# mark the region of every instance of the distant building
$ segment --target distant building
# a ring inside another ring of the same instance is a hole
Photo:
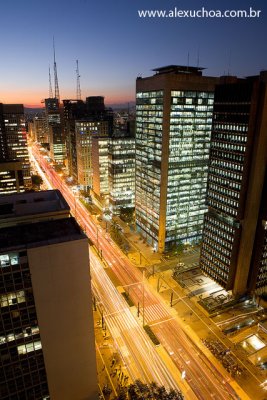
[[[108,137],[108,121],[95,121],[85,119],[87,120],[80,120],[75,122],[76,140],[78,182],[83,188],[85,190],[92,189],[93,183],[92,151],[92,140],[93,136],[100,137]],[[94,150],[98,151],[97,146]]]
[[[104,101],[104,97],[100,96],[90,96],[92,97],[87,97],[85,102],[81,100],[63,100],[64,108],[64,123],[66,135],[67,155],[67,160],[69,175],[73,177],[74,181],[80,185],[86,190],[92,189],[93,182],[92,173],[92,135],[110,135],[113,130],[113,111],[105,107]]]
[[[50,157],[55,163],[60,165],[64,164],[66,157],[66,144],[64,132],[63,121],[63,111],[60,107],[59,100],[56,98],[49,98],[45,100],[46,118],[48,139],[50,151]]]
[[[66,144],[67,166],[69,175],[73,178],[76,183],[78,180],[77,153],[76,144],[76,135],[75,122],[81,119],[85,119],[86,115],[87,115],[86,110],[86,104],[81,100],[75,100],[67,99],[63,100],[64,114],[64,127],[66,140]]]
[[[38,115],[40,116],[35,116],[33,119],[33,130],[34,140],[42,144],[46,144],[49,142],[47,130],[47,121],[45,115]]]
[[[150,245],[160,252],[168,250],[180,242],[192,242],[197,241],[202,238],[203,216],[207,210],[205,202],[213,106],[215,84],[219,82],[218,78],[202,76],[202,68],[173,65],[155,69],[155,75],[145,78],[137,78],[136,85],[136,222],[137,228]]]
[[[267,72],[262,72],[259,76],[236,80],[230,83],[216,87],[215,94],[207,193],[207,201],[208,211],[205,215],[200,262],[201,270],[228,290],[232,290],[235,295],[242,295],[249,290],[253,291],[265,287],[267,282],[266,251],[266,182],[264,190],[264,176],[266,180],[267,148],[267,124],[266,120],[267,108]]]
[[[56,400],[90,399],[97,400],[98,394],[91,296],[88,249],[88,240],[81,231],[74,218],[70,217],[70,209],[59,191],[47,191],[35,193],[26,193],[0,197],[0,305],[1,309],[0,326],[0,360],[1,366],[0,387],[0,400],[20,399],[35,400],[51,399]]]
[[[30,167],[27,143],[25,123],[24,108],[22,104],[4,104],[0,103],[0,161],[10,161],[12,160],[21,162],[23,174],[24,186],[27,187],[31,187]]]
[[[18,161],[9,161],[11,162],[4,161],[0,161],[0,195],[7,194],[23,192],[25,191],[23,176],[22,167],[22,163]]]
[[[121,211],[127,209],[133,210],[135,206],[135,136],[128,131],[115,133],[110,139],[109,146],[109,207],[113,214],[120,214]]]
[[[92,175],[93,179],[92,188],[92,193],[93,197],[100,207],[100,208],[105,207],[104,208],[108,207],[108,200],[109,189],[108,170],[108,158],[109,138],[106,131],[101,133],[104,135],[93,135],[92,140]]]

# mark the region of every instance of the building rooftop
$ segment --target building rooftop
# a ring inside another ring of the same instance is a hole
[[[14,250],[21,248],[29,248],[76,240],[87,237],[82,232],[79,226],[73,217],[69,217],[71,218],[55,219],[56,220],[43,221],[31,224],[31,223],[13,226],[10,226],[0,229],[0,252]]]
[[[178,74],[187,74],[202,75],[202,71],[206,68],[189,66],[173,65],[169,65],[167,66],[159,67],[151,70],[158,73],[157,74],[175,73]]]
[[[47,191],[18,193],[7,195],[0,197],[0,227],[22,223],[35,222],[38,217],[38,220],[51,218],[52,214],[54,218],[59,217],[68,217],[70,213],[70,208],[59,190],[49,190]]]

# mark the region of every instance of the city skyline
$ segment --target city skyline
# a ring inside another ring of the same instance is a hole
[[[60,94],[61,99],[76,97],[76,59],[78,59],[81,78],[82,97],[93,95],[104,95],[106,105],[134,101],[135,95],[135,80],[137,76],[148,76],[153,68],[171,64],[201,66],[207,68],[203,75],[216,76],[231,74],[239,76],[256,75],[259,71],[267,68],[267,58],[262,38],[266,32],[266,5],[259,1],[236,1],[234,5],[229,1],[215,1],[205,0],[200,4],[196,0],[176,2],[172,1],[139,1],[132,3],[123,1],[98,3],[92,4],[86,0],[76,2],[69,0],[65,2],[48,0],[45,4],[28,0],[23,2],[15,1],[2,4],[0,31],[3,38],[1,49],[4,56],[0,68],[0,101],[4,103],[22,103],[28,106],[40,106],[41,99],[48,97],[49,89],[48,72],[49,66],[53,71],[53,36],[55,37],[56,53]],[[178,19],[150,18],[140,18],[137,10],[172,10],[175,6],[187,10],[204,8],[211,9],[252,9],[261,10],[260,18],[246,19],[182,18]]]

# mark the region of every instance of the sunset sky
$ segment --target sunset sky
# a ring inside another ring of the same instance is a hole
[[[53,35],[55,39],[59,86],[61,99],[76,97],[76,58],[79,62],[81,81],[82,97],[93,95],[103,95],[107,104],[133,101],[135,96],[135,80],[138,75],[148,76],[153,68],[171,64],[187,65],[189,56],[189,65],[196,65],[199,53],[199,65],[207,68],[205,75],[221,75],[229,73],[240,76],[254,75],[267,68],[266,38],[267,34],[267,8],[265,0],[236,0],[232,1],[204,0],[100,0],[10,0],[1,2],[0,20],[1,50],[0,75],[0,103],[23,103],[27,105],[39,105],[41,100],[49,95],[48,74],[49,63],[53,74]],[[147,9],[172,9],[176,7],[182,9],[206,7],[208,9],[246,9],[250,7],[261,10],[261,19],[195,19],[191,18],[177,19],[140,19],[136,10]]]

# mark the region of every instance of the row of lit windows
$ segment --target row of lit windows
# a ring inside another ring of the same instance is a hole
[[[220,267],[220,264],[217,263],[215,267],[214,262],[203,258],[201,258],[200,266],[202,270],[206,272],[209,276],[213,278],[213,280],[217,281],[218,282],[223,286],[226,284],[228,278],[228,274],[222,271]]]
[[[0,305],[1,309],[3,307],[11,306],[15,304],[26,302],[25,293],[24,291],[16,291],[18,292],[13,292],[0,295]]]
[[[217,130],[226,131],[230,131],[230,133],[234,131],[245,132],[247,132],[248,128],[248,126],[246,125],[232,124],[226,123],[228,124],[218,123],[214,123],[213,128],[216,132]]]
[[[212,136],[212,140],[216,142],[218,140],[224,141],[230,143],[246,143],[247,141],[247,136],[245,135],[240,135],[232,134],[232,132],[214,132],[214,130],[213,129]]]
[[[19,355],[23,355],[28,353],[42,349],[42,346],[41,341],[35,341],[33,342],[17,346],[17,350]]]
[[[145,92],[137,92],[136,95],[137,99],[148,98],[155,98],[159,97],[159,98],[163,97],[163,91],[149,91]]]
[[[211,163],[209,170],[209,176],[216,176],[220,177],[218,179],[222,178],[226,178],[229,179],[229,182],[233,180],[235,180],[241,182],[242,180],[242,173],[239,173],[233,169],[222,169],[222,162],[217,160],[212,160]],[[217,163],[218,167],[214,167]]]
[[[225,187],[226,186],[221,186],[218,184],[214,184],[209,181],[208,184],[208,195],[213,197],[214,193],[218,193],[218,198],[216,195],[215,198],[219,199],[222,197],[219,195],[223,195],[225,199],[226,195],[227,197],[231,197],[231,200],[235,198],[238,199],[239,199],[239,192],[235,191]]]
[[[218,149],[220,149],[233,152],[240,152],[244,153],[246,149],[246,146],[244,145],[240,145],[232,143],[226,142],[220,142],[218,141],[214,142],[214,140],[211,144],[211,148],[215,150]]]
[[[213,234],[222,235],[223,238],[225,238],[231,242],[233,241],[233,236],[235,232],[235,229],[230,225],[225,223],[220,219],[215,218],[210,216],[211,215],[206,215],[205,220],[205,225]]]
[[[228,188],[232,188],[238,190],[236,191],[240,191],[241,187],[241,186],[240,182],[237,182],[233,180],[235,178],[233,177],[229,180],[230,179],[225,179],[226,177],[224,174],[223,176],[218,174],[219,175],[211,174],[209,171],[209,181],[210,183],[214,182],[216,186],[217,185],[220,186],[224,186]],[[220,172],[222,172],[221,170]]]
[[[13,341],[28,337],[34,335],[39,334],[39,327],[37,326],[33,327],[29,327],[24,329],[19,333],[10,333],[5,336],[0,336],[0,344],[2,344]]]
[[[230,264],[230,260],[232,249],[232,244],[225,240],[225,238],[220,235],[216,236],[212,236],[208,234],[205,234],[203,242],[203,248],[208,247],[214,254],[214,252],[218,252],[225,256],[228,260]]]
[[[192,105],[182,104],[175,104],[171,106],[171,110],[174,111],[187,110],[185,111],[192,110],[198,112],[200,111],[204,113],[208,113],[207,112],[212,115],[213,107],[213,105],[207,104],[203,104],[203,101],[199,100],[196,104]],[[172,116],[172,111],[171,114]]]
[[[227,215],[232,215],[230,216],[235,217],[237,216],[237,212],[238,204],[237,202],[229,201],[231,202],[223,201],[223,199],[216,200],[216,199],[209,196],[208,195],[207,203],[208,205],[217,210],[218,210]],[[231,204],[231,205],[229,204],[230,202]]]
[[[221,254],[217,252],[214,251],[213,248],[207,247],[206,244],[203,243],[202,249],[201,252],[201,258],[203,262],[203,257],[207,260],[212,262],[213,264],[219,268],[218,271],[224,271],[228,272],[229,270],[230,263],[230,259],[225,257]]]
[[[196,123],[194,122],[199,120],[197,119],[200,118],[200,122],[204,122],[201,120],[205,119],[210,121],[212,117],[212,112],[202,111],[192,109],[188,111],[189,110],[185,110],[179,109],[180,110],[175,109],[175,110],[171,111],[170,115],[171,117],[171,121],[175,121],[174,122],[178,119],[176,118],[188,118],[190,117],[192,119],[192,123]]]
[[[178,98],[183,97],[190,98],[188,97],[195,98],[193,97],[202,98],[208,98],[213,99],[214,97],[214,92],[193,91],[191,91],[185,90],[187,91],[171,91],[171,96],[174,97],[178,97]]]
[[[223,161],[222,166],[226,161],[226,164],[230,162],[233,167],[238,170],[243,170],[244,155],[243,154],[239,154],[232,152],[226,152],[215,148],[211,144],[210,158],[212,163],[214,159],[218,162],[217,160],[221,160]]]
[[[243,171],[243,165],[235,162],[231,162],[230,160],[222,160],[221,158],[217,158],[213,157],[210,160],[210,165],[220,167],[224,169],[227,169],[238,172],[239,171]],[[243,161],[243,156],[242,159]],[[239,161],[238,159],[237,161]]]

